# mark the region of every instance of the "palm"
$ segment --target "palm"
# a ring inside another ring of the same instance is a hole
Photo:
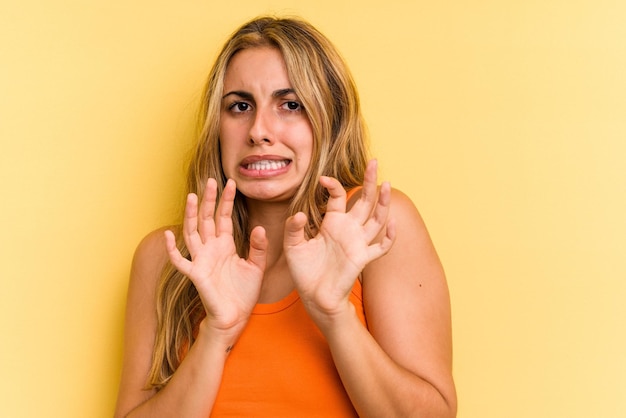
[[[192,259],[190,265],[190,269],[186,274],[193,282],[197,289],[207,312],[207,317],[213,319],[222,326],[228,327],[232,324],[246,320],[258,298],[263,274],[263,270],[257,266],[238,256],[231,236],[220,236],[206,240]]]
[[[324,309],[330,309],[348,294],[355,280],[368,261],[365,256],[367,248],[360,226],[348,213],[328,213],[325,218],[318,234],[313,239],[303,242],[288,248],[287,257],[294,282],[300,291],[311,299],[318,300]]]
[[[198,209],[196,195],[190,195],[187,202],[183,231],[184,240],[191,256],[191,261],[183,257],[175,246],[173,234],[168,231],[168,249],[172,263],[193,282],[200,296],[207,314],[207,319],[214,328],[229,329],[246,322],[259,296],[265,265],[265,251],[267,245],[263,229],[259,227],[252,231],[250,239],[251,247],[248,259],[243,259],[238,256],[232,234],[232,223],[231,216],[235,190],[234,182],[229,181],[224,191],[222,199],[214,213],[216,198],[216,182],[211,179],[208,183],[202,203]]]
[[[323,314],[328,314],[344,306],[355,280],[368,263],[386,253],[391,247],[394,237],[393,225],[388,225],[387,218],[389,209],[390,189],[388,183],[382,186],[380,194],[376,192],[376,164],[369,164],[367,171],[362,195],[350,211],[346,212],[346,193],[336,179],[322,178],[323,185],[329,190],[330,195],[326,213],[318,234],[308,241],[304,238],[304,225],[306,221],[304,214],[300,213],[289,219],[286,227],[285,248],[288,264],[295,284],[305,305]],[[375,239],[385,228],[386,232],[381,241]]]

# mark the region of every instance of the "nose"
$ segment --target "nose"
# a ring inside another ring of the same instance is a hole
[[[271,114],[267,109],[257,108],[249,132],[249,143],[252,145],[259,145],[264,143],[269,144],[273,143],[273,136],[271,130]]]

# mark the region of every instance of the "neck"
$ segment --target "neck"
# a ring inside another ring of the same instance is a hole
[[[251,229],[257,226],[262,226],[265,230],[268,241],[267,259],[267,263],[259,299],[259,303],[271,303],[282,299],[293,290],[293,286],[284,255],[283,246],[285,223],[287,218],[289,205],[287,204],[252,201],[248,201],[248,212],[249,226]]]
[[[288,216],[289,203],[273,203],[254,201],[247,201],[249,225],[250,230],[257,226],[262,226],[265,230],[268,241],[268,268],[277,263],[282,256],[283,252],[283,244],[285,223]]]

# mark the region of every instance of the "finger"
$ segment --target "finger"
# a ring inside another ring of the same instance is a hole
[[[250,246],[249,250],[248,261],[259,268],[260,270],[264,271],[266,266],[268,242],[264,228],[260,226],[256,226],[251,232],[250,237]]]
[[[366,238],[371,241],[379,234],[382,229],[386,225],[390,209],[391,197],[391,187],[389,182],[384,182],[381,186],[376,205],[373,212],[364,225],[364,230]]]
[[[215,236],[215,222],[214,217],[217,194],[217,184],[215,179],[208,178],[201,204],[199,209],[198,228],[199,233],[202,240],[204,243],[209,238]]]
[[[191,262],[184,257],[177,248],[175,236],[172,231],[166,229],[165,233],[166,245],[167,252],[171,263],[175,266],[177,270],[186,275],[188,274],[191,264]]]
[[[196,194],[190,193],[187,197],[183,222],[183,238],[192,256],[194,256],[198,248],[201,244],[201,240],[199,236],[197,227],[198,225],[198,198]]]
[[[232,214],[233,207],[236,194],[236,185],[234,180],[229,179],[226,184],[216,211],[216,217],[215,221],[216,229],[216,235],[228,234],[232,235],[233,231]]]
[[[346,207],[346,191],[338,180],[332,177],[322,176],[320,179],[320,184],[328,190],[329,194],[329,198],[327,204],[326,212],[338,212],[345,213]]]
[[[372,160],[368,162],[365,173],[361,196],[353,206],[350,211],[351,216],[352,215],[363,224],[369,219],[376,203],[378,194],[377,187],[377,166],[378,168],[377,160]]]
[[[392,247],[396,237],[396,230],[395,219],[390,219],[386,226],[386,231],[385,235],[382,240],[378,243],[373,244],[369,246],[367,251],[368,255],[368,263],[384,255],[389,252]]]
[[[307,218],[305,214],[301,212],[299,212],[294,215],[288,218],[286,222],[284,238],[284,248],[292,247],[296,246],[306,241],[304,228],[307,222]]]

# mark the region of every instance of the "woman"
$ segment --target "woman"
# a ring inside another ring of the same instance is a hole
[[[419,416],[450,417],[456,415],[456,398],[451,369],[451,335],[449,298],[443,271],[420,216],[409,198],[384,183],[377,189],[376,161],[367,162],[364,130],[356,90],[345,64],[329,41],[308,23],[295,19],[258,18],[239,28],[225,45],[210,74],[203,106],[203,128],[188,174],[188,196],[182,226],[153,232],[140,243],[133,262],[128,298],[124,365],[116,415],[132,417],[156,416],[367,417]]]

